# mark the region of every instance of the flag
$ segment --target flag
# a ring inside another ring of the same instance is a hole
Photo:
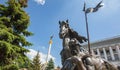
[[[87,13],[90,13],[94,11],[94,8],[88,8],[84,11]]]
[[[84,1],[84,4],[83,11],[87,10],[86,9],[86,3]]]
[[[87,13],[95,12],[99,10],[98,9],[102,7],[103,5],[101,0],[96,6],[97,7],[92,8],[88,8],[84,11]]]

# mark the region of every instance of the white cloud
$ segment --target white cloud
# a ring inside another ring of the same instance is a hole
[[[33,0],[39,4],[44,5],[45,4],[45,0]]]
[[[31,51],[26,54],[31,60],[36,56],[37,52],[36,50],[30,49],[29,50]],[[45,63],[46,61],[47,54],[45,54],[41,52],[39,52],[40,56],[40,59],[42,63]],[[50,55],[48,61],[51,57],[54,61],[55,59],[55,57],[51,56],[53,55]]]

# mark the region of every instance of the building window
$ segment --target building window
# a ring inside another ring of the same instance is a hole
[[[118,54],[116,53],[113,55],[115,56],[115,60],[119,60]]]

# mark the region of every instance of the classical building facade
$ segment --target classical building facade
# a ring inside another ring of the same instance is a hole
[[[117,37],[114,37],[102,40],[94,42],[93,42],[89,45],[91,45],[91,50],[92,54],[98,55],[102,58],[111,62],[115,64],[120,65],[120,36],[115,36]],[[87,46],[87,44],[85,44],[82,46],[88,49]]]

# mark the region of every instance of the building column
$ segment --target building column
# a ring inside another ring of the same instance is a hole
[[[118,45],[117,44],[116,49],[119,59],[120,61],[120,50]]]
[[[91,51],[94,56],[95,54],[93,48]]]
[[[113,48],[109,47],[110,54],[112,58],[112,60],[115,60],[114,54],[112,49]]]
[[[100,52],[98,47],[97,49],[97,56],[98,54],[101,58]]]
[[[108,60],[107,58],[107,54],[105,48],[103,48],[103,51],[105,59]]]

